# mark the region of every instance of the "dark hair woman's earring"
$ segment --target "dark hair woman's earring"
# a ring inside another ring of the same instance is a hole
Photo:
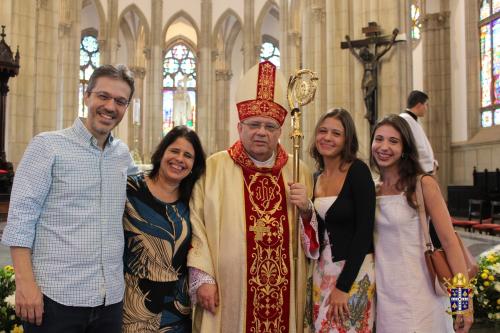
[[[404,160],[406,159],[406,154],[404,153],[401,154],[401,159]]]

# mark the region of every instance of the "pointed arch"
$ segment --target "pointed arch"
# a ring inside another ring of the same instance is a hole
[[[213,34],[213,42],[212,49],[220,52],[224,52],[224,60],[228,66],[226,67],[230,67],[231,54],[232,54],[235,42],[238,35],[242,30],[242,21],[238,14],[232,9],[227,9],[219,18],[216,23],[214,27]],[[223,34],[223,43],[226,47],[220,50],[220,45],[218,45],[218,40],[219,34]],[[233,22],[231,26],[228,26],[228,23],[231,23],[231,19]]]
[[[175,40],[179,37],[177,36],[173,36],[175,37],[171,40],[166,41],[166,37],[168,30],[174,22],[175,23],[178,19],[182,18],[186,20],[191,26],[195,31],[196,35],[196,43],[197,45],[200,38],[200,31],[198,26],[195,21],[186,11],[182,10],[181,10],[176,13],[168,20],[163,29],[162,34],[164,42],[164,50],[166,50],[168,45],[172,44],[174,40]],[[191,41],[190,44],[193,44],[194,41]]]
[[[121,25],[122,20],[124,20],[125,15],[129,12],[135,13],[139,18],[140,24],[144,27],[145,31],[145,47],[149,47],[150,29],[148,22],[144,14],[140,8],[135,4],[131,4],[125,8],[124,9],[120,15],[118,19],[119,24]]]
[[[93,3],[96,9],[98,17],[99,24],[99,28],[97,29],[98,33],[98,36],[96,36],[98,40],[102,40],[106,38],[107,29],[106,24],[106,16],[102,5],[100,0],[91,0]],[[88,6],[88,3],[82,2],[82,10],[87,4]]]
[[[233,9],[229,8],[220,16],[215,25],[213,31],[213,39],[217,38],[217,33],[222,29],[225,24],[227,19],[231,18],[229,17],[234,17],[235,21],[236,21],[235,25],[239,25],[239,26],[241,30],[242,25],[242,21],[240,17]]]
[[[269,14],[272,9],[275,8],[278,10],[278,15],[279,13],[279,5],[273,0],[268,0],[262,8],[257,19],[255,27],[255,36],[259,36],[259,45],[261,42],[262,32],[262,28],[264,21],[265,17]]]
[[[274,20],[275,18],[279,29],[279,8],[277,4],[274,0],[268,0],[263,7],[256,22],[256,44],[260,46],[260,61],[269,60],[278,67],[280,67],[280,59],[279,42],[280,34],[276,35],[274,28]],[[271,27],[267,25],[266,22],[271,23]],[[266,23],[266,27],[264,30],[264,25]]]

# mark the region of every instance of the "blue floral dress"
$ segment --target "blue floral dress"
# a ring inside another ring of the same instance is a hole
[[[180,333],[191,332],[190,307],[188,291],[188,271],[186,266],[187,254],[190,245],[191,231],[188,206],[182,202],[166,203],[159,200],[152,195],[147,186],[143,175],[129,176],[127,187],[127,199],[124,217],[125,246],[124,257],[124,266],[126,287],[124,301],[124,319],[123,332],[167,332]]]

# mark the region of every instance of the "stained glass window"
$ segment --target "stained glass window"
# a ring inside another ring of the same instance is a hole
[[[500,125],[500,109],[496,109],[494,112],[494,124],[496,125]]]
[[[79,89],[79,107],[78,111],[79,117],[87,117],[87,108],[83,101],[84,93],[89,79],[94,70],[99,66],[99,59],[100,57],[99,46],[97,38],[91,35],[87,35],[82,37],[80,45],[80,72],[79,76],[80,80]]]
[[[482,126],[485,127],[491,127],[493,123],[492,120],[492,111],[488,111],[483,111],[481,117]]]
[[[163,66],[163,136],[176,125],[185,125],[194,129],[196,124],[196,59],[194,54],[186,44],[180,42],[171,47],[165,54]]]
[[[278,68],[280,67],[280,53],[279,49],[277,40],[272,40],[268,37],[269,38],[264,38],[261,48],[260,58],[260,62],[268,60],[272,63]]]
[[[411,36],[413,40],[420,40],[421,36],[421,30],[422,26],[421,19],[421,5],[420,1],[412,1],[411,8],[410,7],[411,17],[412,26],[411,29]]]
[[[490,0],[482,0],[480,8],[480,20],[484,19],[490,16],[491,8],[490,4]]]
[[[489,127],[500,124],[497,112],[500,105],[500,0],[481,0],[480,5],[480,22],[479,26],[480,32],[480,54],[481,66],[480,75],[481,97],[481,127]]]
[[[500,0],[493,0],[493,8],[492,12],[495,13],[496,13],[500,12]]]

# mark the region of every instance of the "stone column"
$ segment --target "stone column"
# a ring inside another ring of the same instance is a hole
[[[134,73],[135,86],[135,90],[133,98],[127,112],[128,112],[127,120],[128,122],[128,143],[130,150],[137,149],[140,158],[143,160],[142,148],[143,144],[143,133],[142,129],[144,126],[144,112],[143,108],[144,102],[144,81],[146,70],[144,67],[134,66],[129,68]],[[135,97],[139,99],[141,104],[140,117],[140,123],[138,126],[134,124],[133,105]],[[135,141],[137,135],[137,144]]]
[[[467,108],[468,112],[467,121],[467,139],[471,139],[476,134],[480,128],[480,119],[479,106],[481,105],[480,70],[479,66],[480,62],[479,41],[478,24],[479,16],[478,12],[479,10],[477,1],[464,1],[466,22],[465,21],[466,47],[466,62],[468,65],[466,66],[467,90]]]
[[[80,22],[81,0],[76,1],[68,0],[61,0],[61,8],[58,35],[60,47],[59,48],[57,75],[58,79],[57,86],[57,117],[56,128],[60,129],[71,126],[78,114],[78,102],[79,94],[77,88],[79,84],[79,66]]]
[[[146,72],[148,73],[146,81],[147,88],[145,98],[141,102],[141,115],[143,123],[141,136],[144,138],[142,150],[144,163],[149,163],[151,155],[162,137],[163,113],[162,92],[163,58],[163,38],[161,29],[151,29],[150,36],[150,48],[144,50],[146,60],[147,68]],[[151,0],[151,27],[162,27],[163,0]]]
[[[224,69],[226,70],[216,70],[215,74],[216,78],[216,90],[215,94],[216,98],[215,114],[216,122],[216,148],[216,152],[225,149],[230,146],[229,139],[229,131],[228,124],[229,126],[230,98],[229,94],[230,92],[230,81],[233,75],[231,70]]]
[[[36,85],[34,79],[36,58],[38,50],[36,47],[36,37],[37,7],[30,2],[17,1],[5,2],[1,1],[2,6],[9,5],[8,9],[4,7],[1,9],[10,10],[8,14],[10,21],[6,28],[8,33],[6,41],[14,48],[18,45],[21,56],[20,62],[21,68],[19,74],[15,79],[10,81],[9,88],[10,88],[9,97],[7,103],[6,136],[6,154],[16,167],[22,156],[27,145],[33,136],[33,127],[35,107],[35,89]]]
[[[423,43],[424,81],[424,89],[429,96],[429,109],[427,114],[423,119],[422,123],[434,151],[435,157],[439,164],[438,177],[442,193],[446,196],[446,187],[450,180],[451,120],[451,85],[450,74],[451,70],[450,65],[450,14],[447,10],[438,13],[428,14],[423,19],[423,34],[422,39]]]
[[[296,7],[290,7],[289,0],[280,0],[280,26],[281,30],[280,35],[280,42],[279,46],[280,50],[280,69],[285,79],[285,83],[289,79],[290,75],[294,74],[301,66],[301,52],[300,48],[301,44],[301,30],[298,20],[294,19],[299,16],[300,8]],[[291,124],[290,115],[288,114],[283,126],[281,138],[280,142],[289,153],[293,150],[291,138],[290,140]],[[289,105],[283,106],[289,111]]]
[[[326,73],[325,50],[325,27],[326,13],[324,1],[316,1],[312,10],[314,42],[313,43],[313,56],[312,54],[313,63],[310,68],[317,73]],[[315,120],[325,111],[326,97],[325,99],[326,91],[326,77],[322,76],[322,81],[317,90],[314,101],[314,117],[308,120],[310,125],[314,126]]]
[[[260,36],[255,36],[255,0],[244,0],[244,8],[243,31],[243,45],[244,67],[244,72],[248,71],[251,67],[255,65],[258,61],[255,50],[257,44],[261,44],[256,40],[260,39]]]
[[[201,11],[203,14],[201,18],[201,34],[198,43],[198,61],[197,84],[197,92],[198,96],[197,101],[196,130],[202,141],[208,155],[216,151],[215,138],[215,125],[216,119],[215,112],[211,112],[210,108],[211,102],[213,73],[212,70],[212,51],[211,47],[212,15],[212,0],[201,0]]]
[[[101,60],[101,64],[116,64],[117,52],[120,46],[118,42],[118,30],[119,26],[118,17],[118,0],[108,0],[107,21],[107,30],[106,28],[107,36],[99,36],[99,42],[100,47],[102,44]]]
[[[35,103],[35,108],[33,128],[33,134],[56,129],[56,121],[57,117],[56,106],[56,93],[59,79],[57,75],[58,71],[58,48],[60,44],[58,37],[60,9],[59,3],[52,1],[47,1],[41,0],[37,2],[36,10],[35,37],[36,52],[35,61],[35,70],[30,79],[35,81],[34,91]]]
[[[306,106],[302,107],[303,127],[304,138],[302,148],[302,158],[310,164],[312,163],[308,153],[308,147],[313,138],[314,126],[318,118],[325,110],[325,104],[323,100],[326,93],[326,75],[320,75],[326,73],[325,41],[325,21],[326,17],[325,4],[324,0],[308,0],[305,4],[306,9],[304,12],[304,55],[303,68],[311,69],[319,74],[319,80],[314,101]]]

